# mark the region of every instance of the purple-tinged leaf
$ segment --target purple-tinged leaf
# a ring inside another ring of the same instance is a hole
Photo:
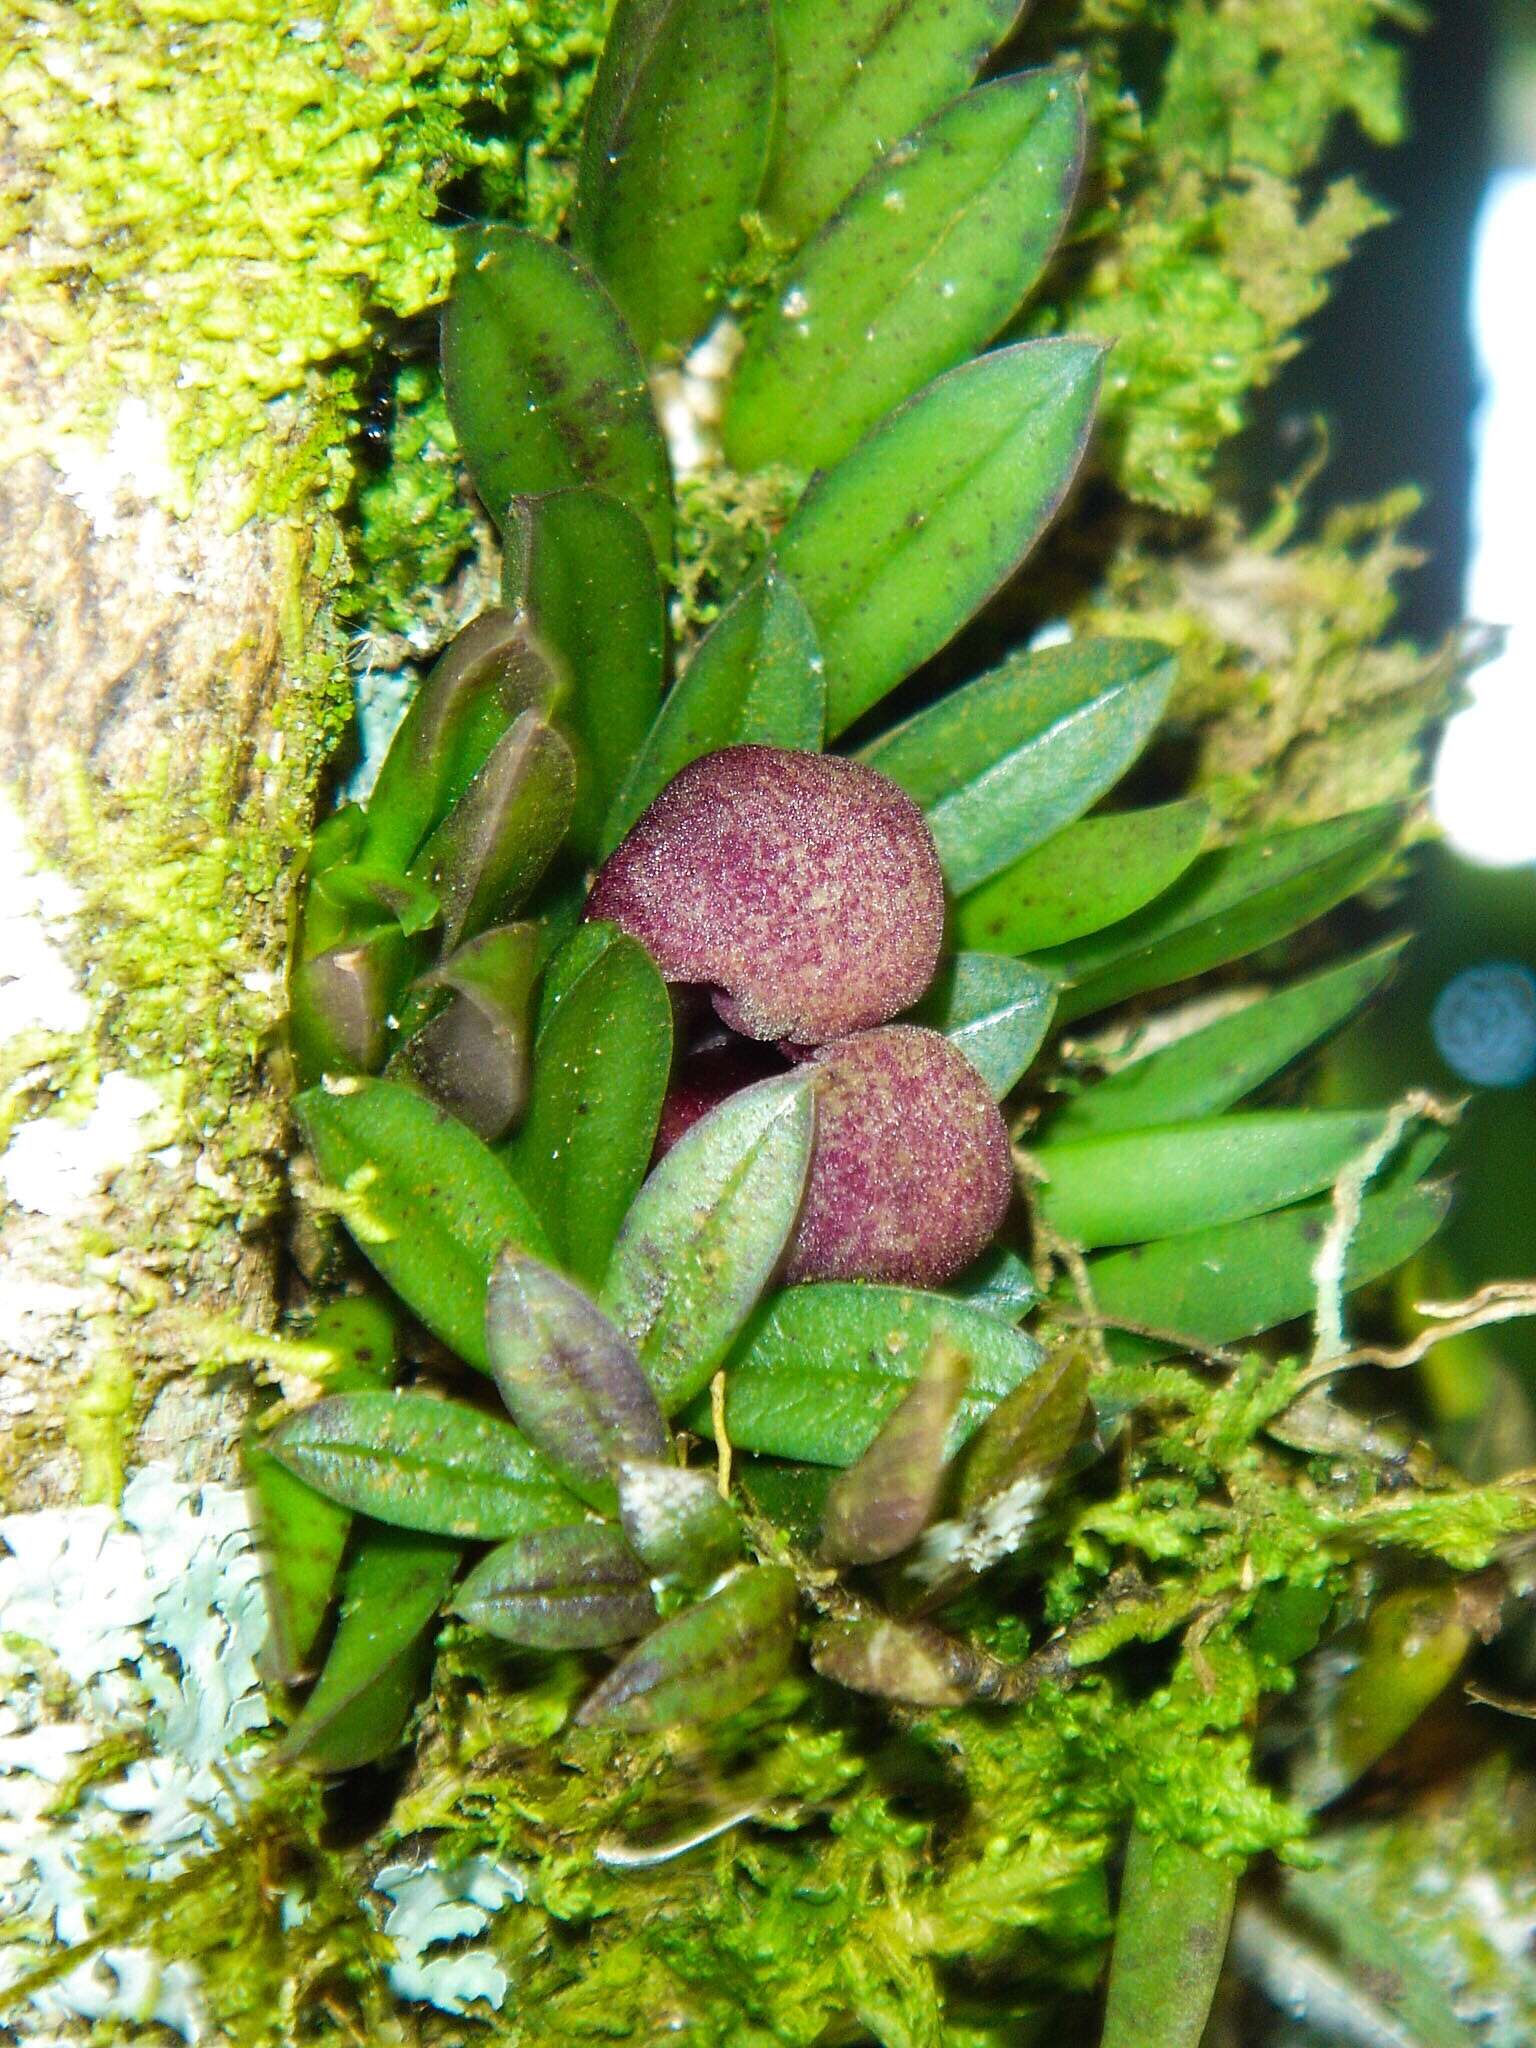
[[[959,1705],[975,1696],[975,1658],[963,1643],[926,1624],[898,1622],[883,1616],[862,1616],[850,1620],[824,1623],[811,1635],[810,1660],[820,1675],[848,1689],[912,1706],[935,1708]]]
[[[967,1354],[941,1335],[931,1342],[914,1382],[862,1457],[839,1477],[829,1492],[823,1518],[819,1555],[828,1563],[861,1565],[881,1562],[900,1553],[917,1539],[933,1511],[943,1478],[950,1430],[970,1376]]]
[[[617,1503],[615,1475],[622,1460],[664,1460],[670,1439],[654,1393],[633,1350],[606,1315],[576,1286],[536,1259],[509,1250],[493,1273],[487,1304],[487,1349],[492,1371],[510,1415],[568,1485],[593,1506],[610,1513]]]
[[[531,924],[516,924],[491,930],[469,942],[417,984],[420,992],[446,991],[447,999],[411,1037],[400,1053],[401,1064],[433,1098],[489,1144],[503,1136],[522,1111],[527,1100],[532,990],[538,963],[539,930]]]
[[[586,1700],[577,1714],[578,1723],[638,1731],[689,1723],[704,1724],[728,1718],[770,1688],[786,1672],[795,1644],[797,1591],[792,1573],[781,1567],[747,1567],[703,1601],[664,1622],[624,1658]]]
[[[548,1650],[603,1647],[642,1636],[655,1622],[656,1610],[644,1568],[617,1530],[597,1523],[547,1529],[505,1542],[481,1561],[460,1586],[453,1609],[475,1628],[506,1641]]]

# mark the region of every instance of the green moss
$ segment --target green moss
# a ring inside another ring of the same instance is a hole
[[[1101,425],[1103,453],[1119,484],[1135,499],[1178,512],[1201,512],[1211,503],[1210,466],[1215,450],[1244,423],[1246,395],[1269,381],[1298,344],[1295,330],[1326,296],[1327,278],[1361,234],[1385,216],[1349,178],[1316,189],[1313,174],[1338,117],[1349,116],[1376,142],[1395,142],[1401,133],[1400,56],[1392,31],[1418,20],[1418,9],[1399,0],[1232,0],[1080,0],[1035,10],[1027,34],[1030,54],[1084,68],[1096,151],[1087,208],[1046,299],[1029,314],[1032,328],[1092,333],[1113,341]]]
[[[287,471],[338,493],[347,485],[347,451],[327,402],[347,404],[380,315],[411,316],[442,298],[451,270],[451,235],[435,197],[448,181],[481,171],[523,191],[538,218],[553,213],[560,157],[594,56],[601,9],[594,0],[532,5],[520,0],[318,0],[303,9],[261,0],[6,0],[11,54],[0,80],[19,165],[0,241],[28,240],[29,260],[13,277],[10,315],[47,344],[52,370],[67,382],[53,428],[99,425],[119,388],[152,393],[191,475],[216,451],[249,459],[249,444],[270,432],[273,404],[301,400],[305,422],[287,450]]]
[[[413,362],[401,367],[392,390],[387,458],[379,470],[365,478],[357,494],[354,581],[343,598],[346,614],[365,623],[370,633],[412,634],[477,541],[478,529],[460,477],[456,445],[435,367]]]

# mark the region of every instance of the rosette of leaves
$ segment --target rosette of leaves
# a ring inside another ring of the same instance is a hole
[[[1158,727],[1174,678],[1163,646],[1118,640],[1023,648],[900,719],[883,708],[1010,578],[1061,504],[1088,445],[1102,354],[1091,338],[996,345],[1066,225],[1084,148],[1079,89],[1066,72],[977,76],[1014,10],[993,0],[893,9],[838,0],[619,0],[592,96],[568,244],[493,226],[467,231],[442,337],[446,395],[464,458],[505,543],[504,600],[447,648],[406,715],[368,800],[326,820],[310,856],[290,978],[300,1126],[333,1205],[413,1328],[429,1382],[398,1393],[373,1308],[343,1302],[327,1392],[253,1439],[284,1675],[320,1673],[287,1738],[290,1753],[339,1769],[398,1747],[441,1614],[519,1644],[593,1652],[584,1719],[637,1730],[728,1715],[775,1683],[808,1628],[811,1663],[829,1681],[918,1707],[1011,1696],[1024,1681],[954,1620],[993,1568],[1048,1539],[1053,1485],[1115,1426],[1102,1366],[1219,1351],[1309,1310],[1335,1183],[1395,1139],[1387,1114],[1242,1107],[1347,1016],[1390,971],[1392,948],[1343,963],[1177,1037],[1149,1021],[1141,1053],[1102,1073],[1063,1065],[1054,1033],[1273,946],[1369,882],[1392,855],[1401,821],[1380,810],[1214,847],[1198,801],[1103,807]],[[818,1140],[815,1061],[733,1087],[653,1166],[658,1129],[693,1026],[639,938],[580,913],[593,875],[691,764],[740,746],[849,756],[893,782],[924,816],[947,894],[946,956],[907,1022],[948,1037],[1031,1141],[1030,1174],[996,1242],[940,1289],[856,1277],[782,1285]],[[653,385],[722,321],[740,344],[720,401],[721,459],[801,480],[764,557],[693,646],[668,644],[675,496]],[[1436,1227],[1445,1196],[1423,1178],[1437,1140],[1410,1132],[1359,1199],[1332,1284],[1354,1287],[1408,1258]],[[767,286],[739,302],[734,282],[772,256]]]

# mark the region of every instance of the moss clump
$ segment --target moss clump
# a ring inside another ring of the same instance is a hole
[[[1384,213],[1350,178],[1319,186],[1314,174],[1337,118],[1350,115],[1374,142],[1394,142],[1401,136],[1400,53],[1392,34],[1420,18],[1408,0],[1225,0],[1079,0],[1033,10],[1024,39],[1031,56],[1079,62],[1088,78],[1090,131],[1096,137],[1095,193],[1052,287],[1030,317],[1035,330],[1093,333],[1116,343],[1104,384],[1103,447],[1116,481],[1134,499],[1187,514],[1208,508],[1212,454],[1244,423],[1246,394],[1267,382],[1299,345],[1296,329],[1326,296],[1328,275]]]
[[[447,10],[432,0],[319,0],[298,11],[270,0],[6,0],[10,53],[0,83],[19,172],[0,239],[29,253],[11,279],[10,315],[48,347],[53,374],[72,377],[51,430],[99,424],[122,387],[154,394],[191,479],[200,461],[219,450],[247,460],[275,401],[348,398],[380,313],[409,317],[442,298],[452,267],[450,224],[437,216],[437,194],[450,180],[480,173],[521,187],[536,219],[557,210],[563,139],[575,121],[600,34],[597,0],[468,0]],[[344,437],[327,431],[304,443],[303,474],[334,490],[344,489],[348,465]]]

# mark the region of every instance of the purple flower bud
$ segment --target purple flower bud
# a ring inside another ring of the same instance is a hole
[[[824,1080],[818,1092],[815,1147],[805,1197],[785,1276],[788,1281],[856,1279],[919,1286],[941,1285],[981,1253],[1001,1226],[1011,1193],[1012,1171],[1007,1128],[984,1082],[961,1053],[940,1034],[916,1025],[896,1025],[851,1036],[814,1053]]]
[[[709,984],[721,1020],[750,1038],[814,1045],[885,1021],[913,1004],[927,988],[938,960],[944,913],[942,882],[932,835],[912,800],[885,776],[854,761],[745,744],[707,755],[682,770],[648,809],[598,874],[585,915],[612,921],[644,944],[668,981]]]

